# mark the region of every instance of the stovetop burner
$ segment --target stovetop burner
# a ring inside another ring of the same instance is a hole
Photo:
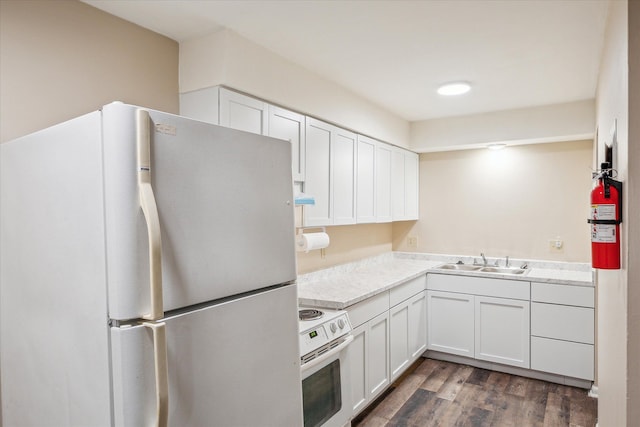
[[[303,321],[311,320],[315,320],[321,318],[324,314],[321,310],[313,309],[303,309],[299,310],[299,319]]]

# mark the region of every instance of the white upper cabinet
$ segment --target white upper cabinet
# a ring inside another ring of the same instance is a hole
[[[333,197],[333,225],[356,224],[356,162],[357,140],[356,134],[339,128],[334,128],[333,133],[333,157],[332,155],[333,171],[332,189]]]
[[[392,218],[394,221],[405,220],[405,161],[404,150],[397,147],[393,147],[391,155],[391,198]]]
[[[315,204],[304,206],[304,226],[328,225],[332,224],[332,207],[330,201],[330,191],[332,182],[331,175],[331,150],[332,134],[330,125],[307,117],[306,124],[306,177],[303,192],[315,198]]]
[[[290,141],[292,145],[292,164],[293,180],[299,182],[305,180],[305,146],[306,142],[305,133],[305,116],[295,112],[271,105],[268,106],[268,126],[269,136]]]
[[[197,120],[218,125],[219,123],[219,87],[210,87],[190,92],[180,94],[180,115]]]
[[[381,142],[377,142],[376,146],[375,167],[375,191],[376,213],[376,222],[390,222],[393,220],[391,208],[391,184],[392,186],[391,172],[392,152],[393,148],[391,145]]]
[[[358,134],[357,159],[357,180],[356,201],[357,223],[371,223],[376,222],[376,154],[377,142],[370,138]]]
[[[397,147],[393,147],[391,158],[391,195],[392,215],[393,221],[414,220],[418,220],[419,190],[419,159],[418,154]]]
[[[229,90],[225,88],[219,88],[219,125],[257,134],[268,135],[268,104],[258,99]]]
[[[187,117],[244,131],[268,136],[289,141],[291,145],[293,179],[298,189],[315,198],[315,206],[307,205],[304,209],[304,226],[322,226],[414,220],[418,220],[418,185],[419,163],[417,153],[357,134],[296,112],[272,105],[262,100],[220,86],[216,86],[180,94],[180,114]]]
[[[408,151],[404,151],[405,159],[405,220],[417,220],[419,211],[419,154]]]
[[[306,172],[304,192],[315,198],[315,205],[305,207],[305,226],[318,226],[352,224],[356,223],[355,210],[355,175],[356,153],[356,134],[312,118],[306,118]]]

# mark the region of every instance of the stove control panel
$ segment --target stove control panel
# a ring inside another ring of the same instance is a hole
[[[313,351],[345,335],[349,334],[352,330],[346,313],[340,313],[323,320],[314,322],[312,326],[308,329],[301,330],[300,335],[300,354],[304,355]]]

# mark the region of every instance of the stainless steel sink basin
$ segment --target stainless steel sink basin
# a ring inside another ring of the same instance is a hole
[[[447,270],[466,271],[501,274],[520,275],[527,274],[525,273],[529,271],[526,269],[518,268],[482,266],[476,265],[461,264],[457,264],[450,263],[448,264],[444,264],[434,268],[436,269]]]
[[[479,270],[482,272],[494,273],[505,274],[509,274],[518,275],[526,273],[529,270],[518,268],[512,268],[490,267],[483,267]]]
[[[435,268],[440,269],[449,270],[470,271],[477,271],[481,269],[483,267],[479,266],[460,264],[445,264],[437,267]]]

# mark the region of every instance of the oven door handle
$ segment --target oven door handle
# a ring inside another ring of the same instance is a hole
[[[353,335],[348,335],[342,343],[320,356],[301,366],[302,373],[322,363],[326,360],[332,357],[337,353],[341,352],[345,348],[354,340]]]

